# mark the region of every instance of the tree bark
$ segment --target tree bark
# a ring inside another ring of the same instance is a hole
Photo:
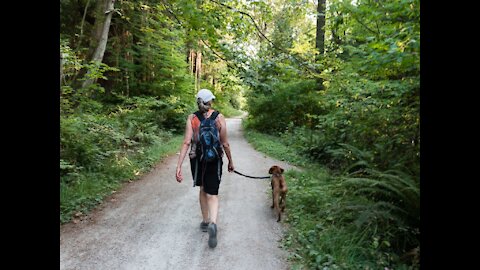
[[[62,84],[63,72],[63,68],[64,60],[61,52],[60,54],[60,87]]]
[[[315,60],[319,61],[323,57],[325,48],[325,43],[324,45],[325,37],[325,13],[326,9],[325,8],[325,4],[326,0],[318,0],[317,11],[317,16],[316,37],[316,47],[318,51],[317,59]],[[317,82],[317,86],[319,90],[323,90],[323,79],[318,77]],[[322,71],[318,71],[319,74]]]
[[[198,90],[200,89],[201,75],[201,65],[202,55],[201,51],[198,51],[197,54],[195,68],[195,75],[196,81],[195,79],[196,85],[196,90]]]
[[[325,28],[324,30],[325,24],[325,1],[327,0],[318,0],[317,11],[317,16],[316,37],[316,47],[319,51],[319,55],[322,56],[324,53],[324,44]]]
[[[194,78],[194,85],[196,91],[197,89],[197,77],[196,66],[197,58],[196,53],[193,49],[191,52],[191,74]]]
[[[88,8],[90,1],[91,0],[88,0],[84,9],[83,15],[80,28],[80,32],[78,40],[77,49],[77,51],[80,47],[82,42],[83,34],[83,30],[84,24],[86,17],[86,13],[87,15]]]
[[[195,58],[194,54],[195,54],[193,49],[190,49],[189,57],[190,71],[190,75],[194,76],[194,56]]]
[[[92,44],[95,49],[91,58],[91,61],[102,63],[108,39],[108,35],[112,16],[114,9],[114,4],[115,0],[102,0],[97,2],[97,10],[94,31],[94,35]],[[82,85],[82,87],[88,87],[96,81],[93,79],[86,79]],[[91,72],[89,71],[87,75]]]
[[[126,69],[125,71],[125,75],[126,91],[126,95],[128,98],[130,94],[129,91],[130,93],[129,88],[129,76],[128,69]]]

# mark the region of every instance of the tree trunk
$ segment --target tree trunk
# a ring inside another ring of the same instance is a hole
[[[80,32],[78,40],[77,49],[78,50],[79,50],[82,42],[83,34],[83,30],[84,24],[86,17],[86,16],[88,9],[88,5],[89,7],[90,0],[88,0],[84,9],[83,15],[80,28]]]
[[[126,90],[126,95],[128,98],[130,94],[129,91],[129,76],[128,69],[125,69],[125,74]]]
[[[325,4],[326,0],[318,0],[317,11],[317,16],[316,37],[316,47],[319,53],[317,56],[317,61],[318,61],[323,57],[324,53],[325,45],[324,47],[325,35]],[[323,90],[323,79],[318,77],[317,82],[317,86],[319,90]],[[321,71],[318,72],[321,73]]]
[[[197,89],[197,79],[196,64],[197,60],[196,53],[194,50],[192,50],[191,55],[191,74],[194,78],[194,85],[196,91]]]
[[[200,89],[201,75],[201,65],[202,55],[201,51],[198,51],[197,54],[195,68],[195,75],[196,81],[195,79],[196,85],[196,90],[198,90]]]
[[[190,71],[189,69],[190,75],[192,75],[193,77],[194,71],[194,56],[195,58],[194,54],[195,54],[193,49],[190,49],[189,57]]]
[[[97,10],[94,31],[94,35],[92,45],[94,45],[90,48],[96,48],[90,60],[100,63],[102,62],[108,40],[108,36],[111,20],[113,14],[114,8],[114,4],[115,0],[102,0],[97,2]],[[81,87],[87,87],[96,81],[93,79],[86,79]],[[87,75],[91,72],[88,72],[87,74]]]
[[[60,87],[62,84],[63,72],[63,68],[64,60],[61,52],[60,54]]]
[[[317,12],[317,16],[316,37],[316,48],[318,49],[320,57],[321,56],[323,56],[324,52],[324,44],[325,28],[324,30],[325,24],[325,1],[327,0],[318,0]]]

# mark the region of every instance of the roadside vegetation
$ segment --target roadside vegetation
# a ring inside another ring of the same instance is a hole
[[[354,177],[348,173],[332,170],[312,159],[307,159],[300,149],[294,147],[292,143],[293,137],[283,138],[247,130],[245,135],[250,143],[258,150],[272,157],[300,167],[302,171],[288,170],[285,175],[289,189],[287,197],[287,216],[285,220],[288,231],[282,242],[283,247],[289,250],[293,269],[419,269],[419,254],[418,223],[408,223],[411,219],[416,220],[419,214],[409,215],[407,211],[418,211],[418,188],[413,180],[403,175],[397,176],[392,172],[377,173],[369,177]],[[387,199],[382,200],[375,198],[375,194],[383,194]],[[406,205],[402,201],[408,201],[414,205]]]
[[[248,117],[245,123],[246,134],[253,146],[272,157],[291,162],[305,168],[301,172],[289,171],[286,175],[289,189],[287,202],[289,231],[282,244],[290,250],[294,269],[419,269],[420,245],[420,41],[419,1],[328,1],[324,29],[326,34],[324,41],[318,28],[323,22],[318,19],[316,33],[299,30],[310,23],[292,6],[286,5],[276,13],[271,42],[288,46],[294,57],[264,43],[259,50],[247,81],[250,87],[246,93]],[[298,65],[299,59],[317,59],[308,65]],[[323,11],[319,0],[316,11]]]

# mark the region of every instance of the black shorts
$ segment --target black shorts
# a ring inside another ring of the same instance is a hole
[[[191,169],[194,185],[195,186],[203,186],[203,190],[207,193],[211,195],[218,195],[219,187],[221,181],[223,161],[221,157],[215,162],[210,162],[206,163],[200,161],[196,158],[190,159]]]

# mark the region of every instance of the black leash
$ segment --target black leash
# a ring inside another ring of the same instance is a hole
[[[245,177],[257,179],[265,179],[270,178],[270,176],[260,177],[249,176],[241,173],[235,170],[234,171],[234,172]]]

